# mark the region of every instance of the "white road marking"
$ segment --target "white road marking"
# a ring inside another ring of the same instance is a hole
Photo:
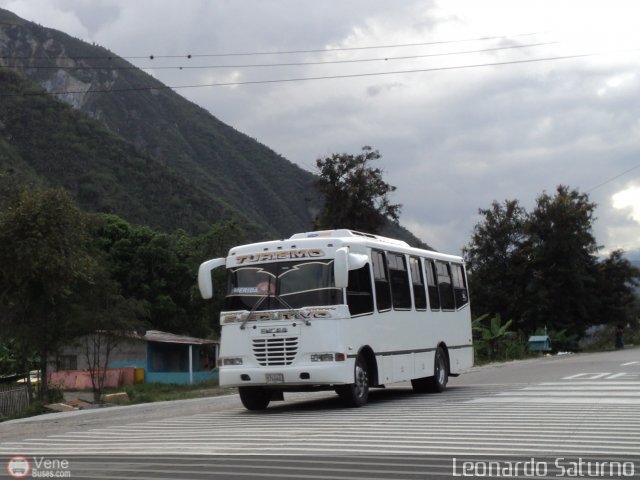
[[[577,379],[586,380],[611,380],[622,379],[623,377],[634,378],[640,378],[640,372],[617,372],[619,373],[603,372],[594,373],[590,372],[588,373],[580,373],[569,376],[563,378],[563,380],[573,380]]]
[[[598,399],[590,398],[585,398],[574,396],[563,396],[559,398],[550,398],[545,403],[550,404],[582,404],[586,405],[591,404],[613,404],[618,405],[622,404],[627,405],[640,405],[640,399],[628,398],[602,398]],[[474,403],[511,403],[515,402],[522,403],[540,403],[545,401],[538,397],[529,397],[522,395],[510,395],[512,396],[498,397],[492,399],[484,398],[473,400]]]
[[[598,373],[590,372],[583,372],[585,373],[580,373],[569,376],[563,378],[563,380],[571,380],[579,378],[586,380],[595,380],[604,378],[611,374],[610,372],[596,372]]]
[[[391,398],[373,393],[370,404],[361,409],[343,409],[336,403],[277,403],[265,412],[250,413],[240,407],[228,410],[212,410],[207,413],[80,431],[29,439],[16,443],[0,443],[0,454],[33,453],[49,454],[190,455],[244,455],[248,454],[332,456],[349,455],[457,455],[472,454],[497,456],[506,454],[523,455],[640,455],[640,382],[576,381],[548,382],[532,385],[523,384],[488,388],[472,387],[453,387],[443,394],[419,395],[400,389]]]
[[[546,405],[555,405],[559,404],[576,405],[640,405],[640,381],[620,381],[621,375],[608,373],[586,374],[581,373],[567,377],[563,381],[547,382],[524,386],[518,389],[504,392],[499,392],[492,396],[481,397],[470,401],[474,403],[481,403],[485,404],[492,403],[538,403]],[[589,376],[590,381],[571,379],[584,378],[585,374]],[[594,374],[598,380],[593,382]],[[619,380],[611,382],[610,378]]]

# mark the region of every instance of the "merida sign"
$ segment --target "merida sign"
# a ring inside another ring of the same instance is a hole
[[[299,249],[297,250],[280,251],[270,252],[263,252],[255,254],[241,255],[236,257],[237,264],[247,264],[271,261],[288,260],[297,260],[302,259],[324,257],[326,253],[320,249]]]

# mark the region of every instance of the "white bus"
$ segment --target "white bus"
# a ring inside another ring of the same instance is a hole
[[[406,242],[347,230],[334,230],[295,234],[290,239],[239,246],[231,249],[227,257],[206,261],[199,267],[198,282],[203,299],[213,298],[211,270],[224,266],[227,270],[227,291],[221,316],[220,386],[238,386],[242,403],[249,410],[265,409],[272,400],[283,400],[283,392],[334,389],[347,406],[357,407],[366,404],[370,388],[410,380],[416,392],[443,392],[450,377],[473,365],[472,333],[466,275],[462,258],[410,247]]]

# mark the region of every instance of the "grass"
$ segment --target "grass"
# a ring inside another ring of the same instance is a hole
[[[129,397],[129,404],[147,403],[163,401],[210,397],[235,393],[236,389],[220,387],[217,380],[214,380],[191,385],[161,384],[157,383],[126,385],[118,389],[109,389],[104,393],[113,393],[125,391]]]
[[[34,400],[29,407],[18,412],[10,416],[6,417],[0,417],[0,422],[11,420],[36,416],[41,414],[46,413],[43,402],[39,400]]]
[[[586,338],[582,341],[582,350],[586,352],[591,352],[610,351],[615,349],[615,325],[608,325],[601,330],[597,332],[590,337]],[[635,326],[630,328],[626,328],[624,332],[623,339],[625,348],[630,348],[636,345],[640,345],[640,328]]]
[[[118,388],[105,389],[104,393],[115,393],[125,391],[130,399],[125,405],[187,399],[211,397],[235,393],[236,388],[230,388],[220,387],[217,380],[213,380],[192,385],[161,384],[157,383],[128,385]],[[45,403],[35,399],[29,407],[9,417],[0,417],[0,422],[39,415],[50,412],[44,408]],[[88,396],[91,396],[91,391],[87,391]]]

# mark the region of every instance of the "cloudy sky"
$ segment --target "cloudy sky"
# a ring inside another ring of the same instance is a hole
[[[400,222],[437,249],[456,254],[468,241],[480,208],[487,208],[493,200],[517,199],[530,210],[538,194],[564,184],[588,193],[598,205],[595,235],[604,250],[640,248],[640,1],[499,0],[405,0],[398,2],[375,0],[181,0],[0,0],[0,5],[25,18],[106,47],[123,57],[149,57],[130,60],[170,86],[230,84],[177,90],[216,116],[310,171],[318,158],[336,152],[357,153],[364,144],[380,150],[387,181],[399,187],[393,200],[404,205]],[[308,81],[246,83],[311,77],[334,77]]]

